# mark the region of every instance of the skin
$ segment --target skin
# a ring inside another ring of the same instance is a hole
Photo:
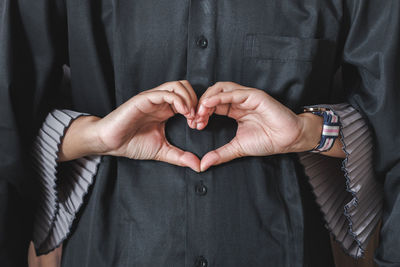
[[[208,152],[201,160],[201,171],[205,171],[211,166],[230,161],[236,158],[247,156],[263,156],[286,153],[307,151],[313,148],[319,143],[322,130],[323,118],[311,113],[306,113],[298,115],[293,112],[262,90],[243,86],[232,82],[219,82],[208,88],[204,94],[200,98],[196,115],[196,127],[199,131],[205,128],[208,122],[209,118],[213,113],[230,117],[237,121],[238,127],[236,135],[230,142],[219,148],[213,151]],[[330,156],[345,157],[344,152],[336,146],[334,149],[323,154]]]
[[[28,258],[28,263],[29,267],[54,267],[61,266],[62,246],[62,245],[54,250],[48,254],[37,257],[36,254],[34,247],[34,244],[31,242],[30,244]]]
[[[206,171],[209,167],[241,157],[248,156],[262,156],[295,152],[308,151],[317,145],[321,137],[323,119],[319,116],[309,113],[296,114],[262,90],[244,86],[231,82],[218,82],[208,88],[199,100],[189,82],[184,80],[165,83],[155,88],[137,94],[103,118],[92,116],[82,116],[72,122],[66,133],[60,148],[59,161],[66,161],[89,155],[110,155],[142,160],[158,160],[184,167],[189,167],[197,172]],[[228,116],[236,120],[238,124],[237,136],[227,144],[206,154],[200,161],[192,152],[184,151],[171,145],[165,137],[165,124],[167,120],[178,113],[186,117],[188,126],[194,129],[202,130],[207,126],[209,118],[213,113]],[[327,156],[345,158],[341,142],[337,139],[331,150],[321,153]]]
[[[181,114],[189,120],[194,119],[197,100],[196,94],[190,84],[186,81],[166,82],[155,88],[140,93],[133,97],[102,119],[94,116],[80,117],[72,123],[64,138],[59,155],[59,161],[67,161],[91,154],[102,155],[109,155],[144,160],[158,160],[185,167],[189,167],[196,171],[200,171],[200,161],[193,153],[184,151],[170,144],[165,136],[165,124],[168,119],[177,114]]]
[[[319,143],[321,135],[323,122],[322,117],[309,113],[296,114],[262,90],[245,86],[232,82],[218,82],[208,88],[199,100],[188,80],[165,82],[156,88],[137,94],[103,118],[92,116],[82,116],[74,120],[66,132],[59,153],[59,162],[71,160],[88,155],[109,155],[141,160],[158,160],[184,167],[188,167],[197,172],[203,172],[211,167],[240,157],[251,156],[260,156],[307,151],[313,148]],[[235,119],[238,124],[236,136],[228,143],[214,150],[206,153],[201,160],[191,152],[182,150],[170,144],[165,135],[165,124],[167,120],[177,114],[182,114],[187,120],[188,126],[193,129],[202,130],[206,127],[212,114],[224,115]],[[31,261],[37,264],[32,266],[58,266],[61,258],[61,247],[48,254]],[[332,148],[328,151],[320,154],[333,157],[345,158],[341,140],[337,138]]]

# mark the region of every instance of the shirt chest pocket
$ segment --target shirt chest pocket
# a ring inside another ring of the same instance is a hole
[[[281,36],[273,36],[262,33],[253,33],[246,35],[243,47],[243,54],[241,70],[241,84],[247,86],[262,89],[289,107],[294,108],[307,103],[325,101],[329,101],[331,82],[334,73],[335,43],[331,41],[323,39],[304,38]]]

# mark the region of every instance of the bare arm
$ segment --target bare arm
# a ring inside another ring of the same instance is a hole
[[[36,255],[33,243],[31,242],[30,244],[28,256],[28,261],[29,267],[57,267],[61,266],[62,245],[51,252],[49,254],[40,256],[39,257]]]

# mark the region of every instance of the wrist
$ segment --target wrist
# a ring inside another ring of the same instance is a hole
[[[298,115],[300,122],[301,128],[299,136],[295,142],[292,147],[291,152],[301,152],[308,151],[314,148],[320,143],[323,126],[323,118],[320,116],[308,112],[302,113]]]
[[[85,150],[87,155],[102,155],[105,153],[106,149],[103,142],[102,143],[101,134],[100,136],[101,132],[99,125],[99,123],[101,119],[100,117],[92,116],[88,116],[85,121],[80,121],[87,126],[85,126],[82,140],[86,141]]]
[[[72,122],[66,131],[63,138],[60,148],[58,161],[66,161],[90,155],[100,154],[101,150],[101,145],[98,138],[97,124],[95,123],[101,118],[94,116],[88,116],[84,115],[77,118]]]

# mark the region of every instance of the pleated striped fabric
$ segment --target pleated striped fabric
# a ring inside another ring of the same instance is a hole
[[[329,104],[310,106],[311,107],[323,107],[330,108],[340,119],[340,139],[343,144],[343,149],[346,155],[345,160],[307,152],[299,153],[299,158],[304,168],[305,173],[308,177],[326,222],[326,226],[345,251],[350,255],[356,258],[362,257],[369,239],[382,216],[383,188],[376,178],[373,168],[373,143],[372,134],[367,123],[362,117],[360,113],[350,105],[346,103],[327,105]]]
[[[87,114],[68,110],[61,110],[55,109],[48,114],[36,138],[32,151],[33,162],[37,175],[40,186],[40,204],[36,213],[34,226],[33,239],[37,255],[46,254],[60,245],[67,237],[69,233],[76,214],[83,203],[83,199],[92,183],[102,156],[90,156],[84,157],[71,161],[62,163],[63,167],[63,172],[58,171],[61,164],[57,164],[59,148],[66,131],[74,119]]]

